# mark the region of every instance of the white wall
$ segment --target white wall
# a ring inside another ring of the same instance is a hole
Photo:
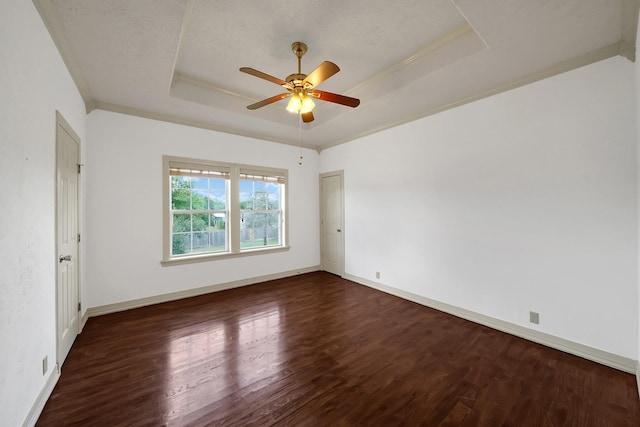
[[[298,165],[301,148],[103,111],[93,111],[87,118],[91,147],[87,150],[84,178],[87,191],[86,240],[86,258],[88,306],[94,307],[314,266],[319,265],[318,163],[320,158],[315,151],[303,150],[303,166]],[[289,215],[290,251],[277,253],[162,267],[162,155],[168,155],[206,159],[288,169],[289,173]]]
[[[375,282],[375,271],[381,272],[380,283],[636,360],[638,352],[637,192],[636,167],[633,63],[619,56],[321,152],[321,172],[344,169],[345,203],[346,273]],[[540,326],[528,323],[530,310],[540,313]]]
[[[0,220],[0,425],[19,426],[24,422],[48,380],[54,381],[56,356],[55,301],[55,154],[56,110],[60,111],[84,142],[86,116],[81,98],[33,4],[26,1],[13,1],[3,4],[0,16],[0,172],[0,199],[2,203]],[[42,358],[48,356],[49,368],[47,374],[42,374]]]

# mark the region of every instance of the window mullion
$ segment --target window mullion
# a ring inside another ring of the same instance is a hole
[[[218,209],[217,210],[211,209],[201,209],[199,210],[171,210],[172,215],[173,214],[209,214],[222,213],[226,213],[226,210],[222,210]]]
[[[229,227],[230,253],[240,253],[240,217],[239,184],[239,172],[237,166],[231,169],[229,186],[230,184],[229,199]]]

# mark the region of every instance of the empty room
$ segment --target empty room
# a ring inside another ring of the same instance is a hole
[[[0,426],[640,426],[640,285],[639,274],[640,68],[637,61],[639,0],[400,0],[254,1],[242,0],[6,0],[0,7],[0,199]]]

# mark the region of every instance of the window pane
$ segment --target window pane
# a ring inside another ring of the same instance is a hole
[[[264,246],[280,245],[280,213],[258,213],[244,212],[242,216],[243,220],[241,224],[241,248],[250,248]]]
[[[218,210],[226,210],[226,204],[227,195],[226,186],[226,180],[219,178],[192,178],[192,184],[193,188],[192,193],[192,209],[197,209],[201,210],[205,209]]]
[[[268,205],[267,209],[272,210],[279,210],[280,208],[280,193],[279,188],[277,192],[270,192],[268,195]]]
[[[174,210],[189,210],[191,205],[190,196],[190,189],[173,189],[171,197],[171,208]]]
[[[256,192],[254,198],[254,209],[257,210],[266,210],[267,208],[267,193],[265,192]]]
[[[253,228],[253,225],[255,221],[255,215],[257,214],[250,212],[243,212],[241,216],[241,228]]]
[[[211,214],[203,213],[201,214],[173,214],[173,235],[172,254],[176,255],[181,254],[222,251],[227,250],[226,215],[222,213]]]
[[[217,213],[215,214],[211,214],[209,220],[210,230],[208,231],[220,231],[220,230],[224,231],[226,228],[226,215],[221,213]]]
[[[198,252],[200,248],[201,249],[204,248],[206,249],[209,245],[209,234],[205,232],[203,233],[199,232],[201,233],[193,233],[193,248],[194,252]]]
[[[203,213],[201,214],[196,214],[192,215],[192,231],[207,231],[209,224],[209,214]]]
[[[191,232],[191,215],[187,214],[173,214],[173,224],[172,229],[174,233],[179,232]]]
[[[239,185],[240,191],[239,197],[240,201],[241,209],[253,209],[253,205],[252,201],[253,197],[253,182],[249,181],[240,181]]]
[[[277,213],[271,213],[267,214],[268,216],[267,221],[268,219],[268,224],[269,228],[274,228],[278,229],[280,226],[280,212],[275,212]]]
[[[268,245],[281,245],[281,212],[277,212],[275,213],[268,213]]]
[[[222,214],[212,214],[210,220],[210,225],[209,230],[211,246],[213,251],[223,251],[227,249],[226,232],[226,215]]]
[[[207,200],[200,191],[201,190],[193,189],[191,191],[191,209],[196,210],[200,210],[207,209],[208,204]]]
[[[171,187],[172,189],[177,188],[190,188],[190,182],[191,178],[186,176],[171,176]]]
[[[209,186],[210,190],[226,190],[226,184],[227,180],[225,179],[210,179]]]
[[[256,181],[252,181],[254,186],[254,192],[266,192],[267,184],[266,182]]]
[[[226,180],[221,178],[205,178],[197,177],[171,176],[171,183],[172,188],[171,199],[171,210],[226,210],[227,202],[227,187]]]
[[[250,247],[252,246],[252,243],[255,239],[255,228],[254,230],[255,215],[254,213],[244,212],[241,216],[241,233],[240,240],[241,248]]]
[[[269,183],[257,181],[240,181],[240,208],[243,210],[279,210],[281,201],[280,196],[281,184],[275,183]]]
[[[190,242],[191,242],[190,238],[190,234],[172,234],[172,255],[186,254],[191,252]]]
[[[268,244],[271,245],[279,245],[281,244],[280,239],[281,234],[279,229],[275,228],[270,228],[268,234]]]
[[[192,188],[197,189],[202,191],[200,192],[207,192],[209,188],[209,179],[205,178],[197,177],[193,177],[191,178],[192,182]]]
[[[271,183],[267,183],[267,190],[269,193],[273,193],[281,191],[280,190],[280,186],[281,184],[270,182]]]
[[[218,210],[226,210],[226,190],[215,190],[209,194],[209,209]]]

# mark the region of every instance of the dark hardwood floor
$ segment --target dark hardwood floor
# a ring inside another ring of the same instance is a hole
[[[319,272],[89,319],[63,367],[62,374],[38,422],[37,426],[245,426],[249,425],[320,426],[640,426],[640,403],[634,376],[415,304],[322,272]]]

